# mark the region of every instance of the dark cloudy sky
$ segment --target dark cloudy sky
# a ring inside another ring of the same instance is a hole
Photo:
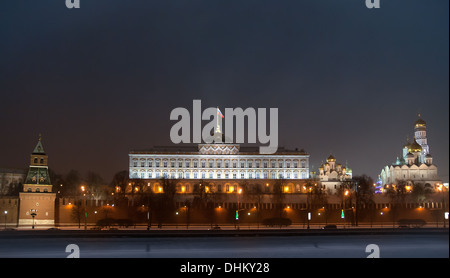
[[[0,167],[23,168],[29,165],[29,156],[41,132],[51,168],[63,174],[72,169],[99,172],[108,182],[116,172],[127,169],[129,150],[150,148],[155,145],[171,145],[169,131],[174,122],[169,120],[170,111],[176,107],[192,108],[192,99],[201,99],[203,108],[219,106],[223,112],[226,107],[279,108],[279,144],[288,148],[304,148],[311,156],[311,164],[315,169],[332,153],[341,164],[347,162],[356,175],[365,173],[375,178],[385,165],[394,162],[408,136],[413,138],[413,126],[419,111],[426,122],[430,149],[442,179],[449,180],[449,0],[381,0],[381,9],[367,9],[363,0],[81,0],[81,9],[66,9],[64,0],[1,0],[0,5]]]

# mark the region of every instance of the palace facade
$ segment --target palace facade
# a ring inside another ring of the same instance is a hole
[[[238,144],[229,144],[225,143],[217,144],[213,143],[211,144],[200,144],[197,146],[154,147],[153,149],[145,151],[132,151],[129,155],[129,174],[131,179],[159,179],[163,178],[178,179],[204,179],[219,180],[223,179],[227,180],[246,179],[307,179],[310,177],[309,172],[309,154],[302,149],[290,150],[279,148],[277,153],[273,154],[259,154],[258,148],[246,147],[242,147]]]

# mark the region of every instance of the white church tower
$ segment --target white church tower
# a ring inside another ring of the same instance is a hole
[[[425,121],[421,119],[421,115],[419,113],[418,115],[419,119],[415,122],[414,129],[414,133],[415,139],[420,146],[422,147],[422,152],[421,150],[419,161],[423,163],[425,163],[427,155],[429,154],[429,147],[427,143],[426,130],[426,123]]]

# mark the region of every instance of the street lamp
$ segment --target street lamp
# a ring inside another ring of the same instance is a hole
[[[7,212],[5,209],[4,213],[5,217],[5,229],[6,231],[6,226],[7,216]]]
[[[236,214],[237,228],[239,231],[239,218],[240,202],[240,194],[242,193],[242,189],[240,188],[238,188],[238,204]]]
[[[37,214],[36,213],[36,209],[30,209],[31,213],[30,215],[31,215],[33,220],[32,223],[32,229],[34,229],[34,221],[35,217]]]

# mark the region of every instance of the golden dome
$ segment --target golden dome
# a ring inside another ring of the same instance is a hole
[[[337,161],[336,160],[330,153],[330,155],[327,159],[327,162],[333,161]]]
[[[415,122],[415,127],[424,127],[426,126],[426,122],[425,121],[421,119],[421,115],[419,113],[418,115],[419,119]]]
[[[415,152],[420,152],[422,151],[422,147],[418,144],[415,138],[414,137],[414,142],[408,147],[408,151],[412,153]]]

